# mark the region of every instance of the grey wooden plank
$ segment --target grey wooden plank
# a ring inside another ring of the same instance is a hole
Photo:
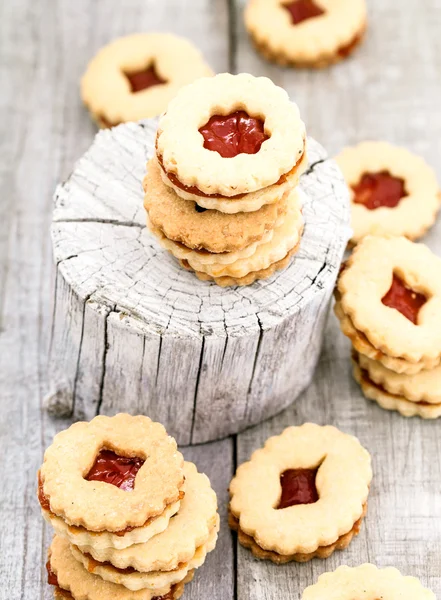
[[[215,70],[226,70],[228,53],[227,20],[224,0],[200,0],[159,3],[154,0],[133,0],[123,3],[114,0],[97,3],[42,0],[38,3],[25,0],[0,4],[0,106],[3,117],[0,124],[0,444],[5,455],[1,467],[2,485],[0,504],[4,521],[0,533],[0,562],[1,598],[52,598],[52,590],[45,584],[44,562],[51,533],[44,527],[35,495],[36,472],[41,462],[44,448],[50,443],[54,434],[68,425],[68,420],[55,420],[42,414],[40,401],[47,389],[46,374],[48,349],[51,327],[53,287],[52,254],[49,233],[53,191],[56,183],[69,175],[75,161],[91,143],[95,129],[81,103],[78,92],[78,81],[88,61],[97,49],[115,36],[139,30],[167,29],[185,35],[200,45]],[[219,584],[227,598],[232,587],[231,574]],[[214,565],[213,560],[206,573],[208,586],[213,576]],[[200,582],[191,593],[195,599],[204,588]]]
[[[341,564],[354,565],[371,560],[381,566],[393,565],[405,572],[419,577],[439,595],[441,591],[441,571],[438,558],[441,548],[440,493],[441,452],[439,423],[405,419],[397,414],[384,411],[363,397],[351,376],[349,361],[349,346],[332,314],[327,325],[324,350],[312,385],[294,405],[276,418],[239,436],[237,443],[237,462],[241,463],[270,436],[281,432],[286,426],[311,421],[323,424],[330,423],[358,436],[373,455],[374,475],[367,519],[357,540],[343,553],[336,553],[326,561],[315,560],[304,565],[292,564],[281,567],[259,562],[242,548],[238,547],[238,569],[237,596],[239,600],[254,598],[269,600],[281,597],[300,597],[304,588],[314,582],[321,573],[334,569]],[[440,16],[437,0],[407,0],[398,11],[393,1],[370,0],[369,4],[370,24],[367,40],[352,59],[333,68],[319,72],[290,70],[271,65],[254,52],[245,33],[241,14],[245,1],[238,0],[236,4],[237,70],[268,76],[287,89],[300,107],[309,132],[333,154],[342,147],[366,139],[384,139],[404,145],[421,154],[436,168],[441,179],[441,147],[439,140],[441,129],[441,110],[439,106],[441,83],[439,26]],[[424,239],[434,251],[441,255],[441,221]],[[409,32],[417,43],[409,42]]]

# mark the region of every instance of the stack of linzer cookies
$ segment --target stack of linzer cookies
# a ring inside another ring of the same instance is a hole
[[[354,376],[360,384],[364,394],[387,410],[395,410],[408,417],[416,415],[428,419],[441,417],[441,259],[432,253],[428,247],[412,242],[404,237],[384,236],[367,236],[356,247],[352,255],[342,268],[335,293],[336,299],[335,311],[344,333],[352,340]]]
[[[163,426],[146,417],[121,414],[111,418],[100,416],[88,423],[79,422],[57,435],[45,454],[44,461],[39,473],[39,499],[44,517],[53,527],[56,533],[49,551],[48,569],[49,583],[55,586],[55,597],[79,600],[103,600],[109,598],[125,600],[175,600],[182,595],[185,584],[192,579],[194,571],[204,563],[207,553],[214,549],[219,529],[216,496],[207,477],[199,473],[193,463],[186,462],[178,451],[175,440],[167,435]]]
[[[248,74],[236,75],[223,74],[210,78],[203,78],[183,88],[169,104],[166,114],[160,119],[156,143],[156,156],[149,161],[144,184],[148,226],[167,250],[178,259],[184,268],[194,271],[200,280],[213,280],[221,286],[247,285],[270,276],[277,270],[285,267],[299,246],[304,224],[301,211],[302,194],[296,186],[306,166],[305,128],[296,105],[290,102],[287,93],[266,78],[256,78]]]

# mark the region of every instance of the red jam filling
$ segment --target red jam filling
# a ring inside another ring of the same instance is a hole
[[[281,474],[280,481],[282,492],[280,501],[277,509],[283,509],[291,506],[303,504],[311,504],[317,502],[319,498],[315,482],[318,469],[293,469],[287,470]]]
[[[89,481],[100,481],[111,484],[125,491],[130,491],[134,489],[135,479],[138,472],[144,463],[144,460],[136,457],[133,458],[120,456],[109,450],[101,450],[98,455],[91,469],[86,478]]]
[[[260,150],[262,143],[269,138],[264,131],[264,122],[257,118],[251,117],[244,111],[238,111],[226,116],[216,115],[212,116],[206,124],[198,130],[204,138],[204,148],[209,150],[218,152],[223,158],[232,158],[242,153],[251,154],[255,154]]]
[[[428,299],[422,294],[420,294],[407,287],[403,281],[398,276],[394,274],[391,287],[387,293],[382,299],[382,303],[388,307],[393,308],[397,310],[413,323],[417,325],[419,311]]]
[[[52,571],[50,561],[49,559],[46,564],[46,567],[48,575],[48,584],[51,585],[58,586],[58,580],[56,574]]]
[[[288,4],[283,5],[285,9],[289,11],[293,24],[296,25],[304,21],[321,15],[326,12],[312,0],[295,0]]]
[[[39,472],[38,477],[38,498],[41,506],[43,510],[50,511],[50,505],[49,500],[47,497],[44,493],[43,487],[43,483]]]
[[[161,78],[156,71],[154,63],[146,69],[141,71],[135,72],[124,72],[124,74],[128,80],[130,84],[132,93],[136,93],[143,90],[154,86],[161,85],[167,83],[167,81]]]
[[[404,180],[393,176],[387,171],[383,171],[375,173],[364,173],[358,183],[352,187],[354,194],[354,203],[363,204],[368,210],[374,210],[383,207],[393,208],[397,206],[403,197],[407,195],[405,188]]]

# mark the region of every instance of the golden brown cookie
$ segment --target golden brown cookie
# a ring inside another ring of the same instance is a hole
[[[239,467],[230,485],[230,509],[232,526],[242,532],[238,539],[254,550],[257,556],[281,563],[293,560],[307,561],[316,556],[327,557],[336,549],[345,547],[359,530],[360,522],[365,513],[372,473],[370,456],[355,438],[329,426],[323,427],[308,423],[298,427],[289,427],[281,435],[270,438],[262,449],[255,451],[250,460]]]
[[[181,243],[190,248],[197,249],[204,249],[214,253],[230,252],[240,250],[253,243],[260,240],[268,231],[272,229],[279,218],[286,213],[287,205],[285,198],[274,204],[266,205],[254,212],[234,214],[226,214],[218,211],[200,209],[196,203],[178,197],[173,190],[164,184],[160,175],[160,168],[156,158],[148,162],[148,171],[144,183],[146,192],[144,202],[150,220],[153,225],[162,231],[167,238]]]
[[[150,518],[162,515],[167,507],[181,499],[181,490],[184,480],[182,455],[178,452],[175,440],[168,436],[163,426],[153,422],[148,417],[119,414],[113,417],[99,416],[88,422],[78,422],[56,435],[52,444],[45,452],[44,461],[39,473],[39,498],[42,509],[61,517],[67,524],[82,527],[90,531],[124,532],[128,528],[143,527]]]
[[[441,259],[433,254],[426,246],[414,243],[403,237],[381,237],[367,236],[357,246],[340,274],[337,285],[341,310],[343,314],[348,316],[356,330],[362,333],[373,347],[385,355],[419,365],[434,364],[441,359]]]
[[[332,573],[326,573],[320,576],[317,583],[305,589],[301,600],[352,600],[360,598],[369,599],[400,600],[436,600],[434,593],[423,587],[419,580],[413,577],[403,576],[396,568],[379,569],[371,564],[365,564],[354,568],[342,566]]]
[[[245,21],[246,27],[259,52],[269,60],[285,66],[321,68],[338,62],[348,57],[357,47],[363,39],[367,22],[366,0],[283,0],[249,0],[245,13]]]
[[[368,234],[404,236],[413,240],[422,236],[433,224],[441,205],[439,186],[435,173],[422,158],[404,149],[385,142],[366,141],[354,147],[345,148],[336,158],[351,192],[352,227],[354,232],[351,242],[355,244]]]
[[[198,79],[213,74],[196,47],[185,39],[171,34],[159,33],[139,33],[120,38],[102,48],[89,64],[81,82],[81,93],[83,101],[100,127],[110,127],[123,122],[158,116],[165,111],[169,102],[176,94],[180,88]]]
[[[203,194],[230,197],[254,192],[275,184],[293,171],[300,163],[305,150],[305,128],[296,105],[290,101],[287,93],[267,78],[257,78],[245,73],[234,75],[224,73],[211,78],[203,78],[181,90],[169,105],[166,113],[159,122],[157,138],[157,155],[167,177],[172,178],[172,183],[186,186],[187,193],[194,188]]]

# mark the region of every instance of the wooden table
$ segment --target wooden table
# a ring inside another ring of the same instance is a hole
[[[12,599],[51,598],[51,592],[45,581],[44,565],[50,533],[43,523],[35,495],[36,473],[44,451],[55,433],[70,423],[53,420],[42,411],[42,397],[47,390],[46,365],[51,324],[53,271],[49,231],[54,186],[69,174],[75,161],[89,145],[96,131],[79,99],[78,80],[90,58],[100,46],[117,36],[139,30],[170,30],[187,36],[200,46],[215,70],[248,71],[256,75],[266,75],[285,87],[299,104],[309,132],[334,153],[344,145],[368,138],[382,138],[405,145],[426,157],[441,177],[441,12],[438,0],[369,0],[370,26],[366,42],[352,60],[324,72],[290,71],[268,65],[254,53],[245,34],[242,19],[243,2],[231,0],[103,0],[49,1],[14,0],[0,5],[1,107],[0,154],[0,297],[1,501],[2,513],[0,565],[1,597]],[[218,545],[185,593],[187,599],[203,600],[299,598],[304,587],[314,582],[321,573],[343,564],[356,565],[368,561],[397,567],[405,573],[417,575],[441,597],[441,423],[402,418],[398,414],[386,412],[364,399],[350,376],[349,347],[331,315],[322,356],[313,386],[288,410],[272,420],[233,439],[183,450],[185,455],[208,474],[218,493],[223,526]],[[308,421],[333,424],[357,436],[372,453],[375,474],[369,504],[369,513],[360,535],[345,553],[335,553],[329,560],[279,567],[254,560],[230,535],[226,522],[227,485],[236,465],[244,460],[272,434],[279,433],[285,426]],[[441,222],[425,239],[441,255]]]

